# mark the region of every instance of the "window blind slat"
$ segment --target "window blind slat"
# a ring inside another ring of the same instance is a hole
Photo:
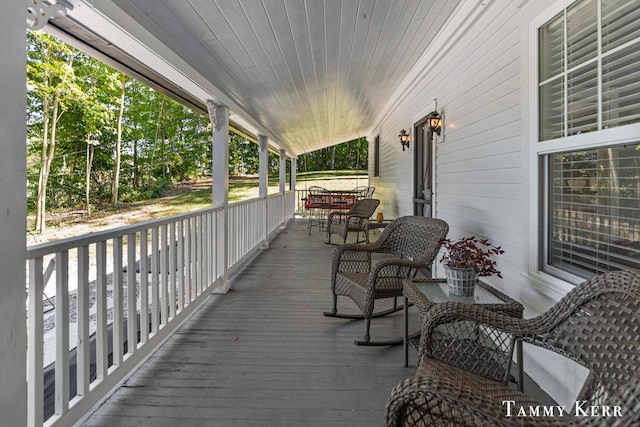
[[[568,75],[568,96],[567,100],[568,120],[568,134],[573,135],[579,133],[583,133],[597,130],[598,121],[597,72],[597,63],[591,63],[578,69]]]
[[[637,143],[625,146],[552,154],[550,161],[550,212],[548,264],[566,270],[585,278],[597,273],[624,268],[640,268],[640,175],[640,154],[636,149]]]
[[[629,0],[624,1],[618,0],[602,0],[602,40],[603,52],[606,52],[631,40],[638,37],[638,20],[640,20],[640,2]]]
[[[638,44],[634,44],[613,54],[605,56],[602,61],[603,77],[602,91],[603,97],[603,127],[609,127],[638,122],[640,115],[640,53]]]
[[[539,41],[541,54],[539,56],[539,72],[540,82],[544,81],[563,72],[564,70],[564,14],[562,13],[555,17],[548,23],[539,29]]]
[[[540,139],[547,140],[562,137],[564,132],[564,79],[560,78],[555,80],[548,82],[540,87],[540,110],[539,114],[540,118]]]
[[[596,56],[598,51],[597,40],[597,8],[595,0],[587,0],[574,3],[574,5],[567,9],[567,66],[570,69]]]

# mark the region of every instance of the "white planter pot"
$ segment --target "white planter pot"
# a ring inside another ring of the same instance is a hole
[[[478,281],[478,273],[473,269],[465,269],[453,268],[445,265],[444,268],[449,290],[449,294],[455,296],[472,296],[474,293],[475,287]]]

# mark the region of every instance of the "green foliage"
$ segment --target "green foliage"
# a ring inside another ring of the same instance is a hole
[[[349,141],[302,155],[298,160],[297,165],[297,172],[321,171],[330,170],[367,170],[368,150],[368,143],[366,138],[362,137],[357,139]]]
[[[46,134],[45,116],[52,113],[52,97],[58,97],[59,105],[56,139],[46,190],[46,204],[48,208],[87,209],[91,205],[103,205],[111,202],[114,174],[117,115],[120,101],[122,74],[92,57],[76,50],[51,36],[40,32],[27,32],[27,124],[28,128],[27,157],[28,182],[27,199],[30,212],[35,209]],[[120,165],[119,198],[123,203],[163,196],[175,182],[209,177],[212,173],[211,128],[207,116],[196,113],[128,76],[125,80],[125,103]],[[301,156],[297,163],[299,172],[341,169],[367,170],[367,141],[362,138]],[[230,140],[229,172],[233,175],[257,175],[259,171],[259,152],[257,144],[231,132]],[[269,182],[278,181],[280,159],[276,153],[269,153]],[[287,182],[292,161],[287,160]],[[87,190],[87,170],[89,175]]]

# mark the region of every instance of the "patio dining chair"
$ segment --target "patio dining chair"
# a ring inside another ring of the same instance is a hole
[[[396,304],[396,298],[402,296],[402,282],[421,268],[429,268],[437,255],[440,247],[440,240],[446,236],[449,228],[447,223],[440,219],[417,216],[405,216],[391,222],[375,242],[368,244],[348,244],[340,245],[334,250],[331,273],[331,290],[333,297],[333,306],[331,312],[325,312],[324,316],[352,319],[365,319],[365,332],[363,340],[354,342],[358,345],[386,345],[397,344],[399,340],[389,341],[370,341],[370,319],[395,312],[403,308]],[[346,296],[355,302],[362,314],[344,314],[337,311],[337,296]],[[393,308],[374,312],[375,300],[394,298]],[[372,254],[386,254],[384,258],[372,264]]]
[[[328,190],[319,186],[310,186],[308,189],[307,196],[302,199],[304,203],[304,207],[307,212],[309,218],[308,229],[310,235],[312,227],[316,226],[323,230],[324,228],[325,212],[330,206],[330,197],[328,194]]]
[[[549,426],[640,426],[640,272],[618,271],[597,276],[576,287],[545,313],[530,319],[520,319],[489,311],[480,306],[457,303],[443,303],[430,310],[423,323],[417,374],[395,386],[388,399],[386,409],[386,423],[387,427],[408,426],[510,426],[514,425]],[[536,417],[519,418],[514,416],[521,408],[543,407],[535,398],[511,389],[504,374],[509,371],[514,342],[518,340],[552,351],[579,364],[588,370],[587,378],[573,404],[567,406],[567,413]],[[508,357],[495,357],[500,347],[510,350]],[[502,373],[489,368],[499,360],[503,362]],[[591,406],[598,408],[599,416],[581,416],[587,411],[592,414]],[[509,402],[512,417],[507,417],[505,401]],[[609,407],[609,416],[602,416],[603,407]],[[612,416],[615,407],[619,407],[619,416]]]
[[[363,199],[372,198],[373,194],[375,191],[375,187],[367,186],[357,186],[359,187],[355,187],[352,191],[356,193],[356,197],[359,199]]]
[[[356,232],[356,243],[359,243],[359,236],[360,232],[366,232],[365,227],[365,221],[372,216],[380,202],[378,199],[362,199],[356,201],[352,206],[348,212],[336,211],[330,212],[327,219],[327,243],[331,245],[331,237],[334,233],[343,238],[343,243],[346,243],[347,237],[349,232]]]

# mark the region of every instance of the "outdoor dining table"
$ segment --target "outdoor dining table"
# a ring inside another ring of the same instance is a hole
[[[324,231],[329,212],[337,210],[344,211],[349,211],[357,199],[358,191],[350,190],[326,190],[313,194],[309,194],[305,200],[305,208],[309,211],[319,211],[320,217],[313,221],[313,213],[310,212],[309,233],[314,222],[316,222],[320,230]]]
[[[337,206],[338,209],[343,208],[346,206],[350,207],[357,200],[357,196],[361,192],[352,190],[327,190],[327,194],[330,196],[332,206]]]

